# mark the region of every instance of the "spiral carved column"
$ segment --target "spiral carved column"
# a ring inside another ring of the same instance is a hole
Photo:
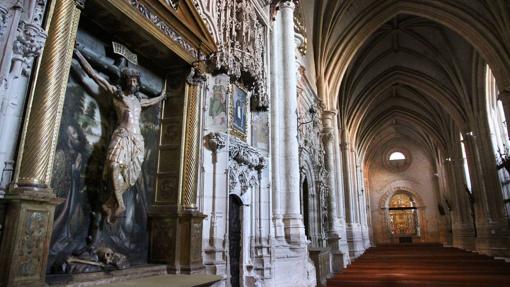
[[[0,286],[43,286],[45,282],[46,265],[53,224],[55,197],[50,186],[52,168],[66,88],[80,13],[84,0],[55,0],[49,10],[47,31],[48,37],[40,61],[34,76],[35,82],[34,87],[29,96],[17,163],[14,181],[5,197],[8,205],[6,220],[5,224],[6,228],[0,251]]]

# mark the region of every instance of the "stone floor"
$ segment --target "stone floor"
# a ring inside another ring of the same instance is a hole
[[[125,286],[133,286],[142,287],[146,286],[155,287],[171,286],[174,287],[207,287],[223,278],[217,275],[195,274],[191,275],[177,274],[167,274],[167,265],[144,265],[122,270],[116,270],[101,272],[90,273],[72,274],[48,275],[46,279],[47,286],[56,287],[78,287],[101,286],[114,286],[118,287]]]
[[[177,287],[203,287],[210,286],[217,281],[221,280],[221,277],[216,275],[183,275],[179,274],[179,275],[168,274],[166,275],[161,275],[137,279],[121,282],[113,283],[105,285],[100,285],[100,286],[123,287],[127,287],[131,286],[142,287],[146,286],[149,287],[162,287],[166,286]]]

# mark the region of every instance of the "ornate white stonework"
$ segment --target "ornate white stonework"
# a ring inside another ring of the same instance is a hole
[[[228,170],[229,176],[229,194],[233,193],[239,195],[241,198],[248,190],[259,185],[259,176],[262,169],[267,165],[267,161],[260,151],[240,140],[234,137],[230,137],[226,134],[218,132],[215,133],[211,133],[206,136],[206,147],[210,149],[211,151],[216,152],[226,147],[228,148],[229,158]]]
[[[40,55],[44,46],[47,34],[41,26],[43,20],[47,2],[46,0],[17,0],[15,1],[3,1],[0,5],[0,54],[4,57],[0,58],[0,195],[11,180],[14,161],[15,145],[17,141],[17,137],[26,96],[26,92],[32,69],[33,60]]]
[[[267,110],[269,104],[267,86],[267,70],[266,66],[267,50],[268,16],[267,18],[268,1],[239,0],[235,1],[228,0],[202,1],[195,0],[194,2],[209,31],[217,42],[218,50],[212,59],[216,69],[224,72],[232,78],[241,82],[252,92],[252,109],[259,110]]]
[[[40,55],[46,39],[47,34],[42,28],[39,24],[35,24],[25,21],[21,21],[20,25],[18,29],[18,34],[13,46],[13,61],[17,60],[22,62],[27,65],[23,70],[23,74],[26,76],[29,76],[29,72],[31,68],[30,64],[30,60]]]
[[[328,178],[329,174],[325,164],[324,138],[332,135],[320,133],[323,125],[322,120],[323,106],[311,88],[309,83],[304,74],[303,68],[301,66],[298,81],[298,129],[300,168],[302,177],[307,176],[307,181],[313,181],[313,183],[308,183],[308,188],[310,193],[314,194],[315,200],[319,201],[319,209],[308,215],[311,223],[318,222],[320,226],[308,226],[310,232],[316,234],[311,234],[312,246],[316,247],[325,246],[328,230],[328,195],[330,190]]]
[[[8,8],[0,4],[0,37],[2,37],[4,33],[6,26],[6,22],[7,18]]]

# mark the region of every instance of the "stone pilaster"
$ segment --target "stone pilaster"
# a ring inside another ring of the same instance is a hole
[[[0,285],[15,286],[44,286],[48,250],[52,231],[55,197],[50,185],[53,163],[65,92],[80,13],[77,1],[71,0],[61,0],[54,3],[53,14],[50,18],[49,32],[38,71],[35,76],[35,87],[30,96],[20,146],[14,181],[5,197],[7,201],[6,229],[0,252]]]

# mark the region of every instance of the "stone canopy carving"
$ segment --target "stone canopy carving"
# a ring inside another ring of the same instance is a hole
[[[267,161],[260,151],[242,141],[223,133],[216,132],[208,134],[205,138],[205,143],[206,147],[215,153],[225,147],[228,147],[229,159],[228,165],[229,177],[229,192],[237,194],[241,196],[252,187],[258,186],[260,172],[267,165]]]
[[[218,46],[219,48],[214,58],[212,59],[217,69],[224,72],[236,80],[240,80],[252,91],[252,108],[255,110],[267,110],[269,103],[267,92],[266,80],[267,76],[264,51],[266,51],[266,26],[258,13],[253,1],[249,0],[217,0],[216,4],[218,11],[217,26],[220,32]]]

